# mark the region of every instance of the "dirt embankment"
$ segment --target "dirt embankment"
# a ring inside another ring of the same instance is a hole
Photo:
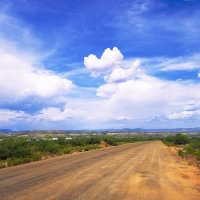
[[[187,165],[195,167],[193,168],[198,168],[200,171],[200,160],[196,160],[198,159],[193,155],[187,154],[182,157],[179,157],[179,158],[181,161],[181,163]],[[182,150],[184,153],[184,146],[179,146],[181,147],[176,146],[173,146],[169,147],[174,154],[175,152],[178,156],[178,150]]]
[[[93,151],[85,152],[63,156],[47,160],[4,169],[0,170],[0,199],[11,199],[15,200],[20,199],[35,199],[39,200],[50,199],[68,199],[72,200],[79,199],[83,200],[93,199],[120,200],[125,199],[130,200],[135,199],[162,200],[189,200],[199,200],[200,194],[200,173],[199,169],[187,164],[183,163],[181,159],[176,152],[172,152],[170,148],[167,147],[157,140],[153,142],[144,142],[113,147],[105,148]]]

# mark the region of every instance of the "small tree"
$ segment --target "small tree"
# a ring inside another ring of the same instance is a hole
[[[188,144],[190,140],[188,136],[186,135],[185,135],[178,133],[175,138],[174,143],[174,144],[179,145],[184,145]]]

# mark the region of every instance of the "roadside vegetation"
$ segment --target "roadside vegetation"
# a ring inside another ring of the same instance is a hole
[[[179,147],[178,151],[178,155],[182,157],[187,159],[193,157],[194,157],[198,160],[196,161],[200,161],[200,137],[188,137],[187,135],[179,134],[179,133],[173,136],[172,135],[167,137],[162,142],[168,146],[174,146]]]
[[[116,146],[122,144],[148,140],[153,140],[154,138],[129,137],[107,136],[99,136],[79,137],[69,138],[59,137],[55,140],[50,136],[46,135],[44,138],[36,139],[28,139],[24,137],[9,137],[0,141],[0,169],[9,166],[13,166],[18,165],[49,158],[50,157],[73,153],[76,152],[88,151],[94,149],[110,146]]]
[[[46,159],[51,157],[80,152],[92,150],[110,146],[115,146],[128,143],[132,143],[141,141],[162,140],[165,145],[169,146],[173,146],[178,147],[178,155],[183,158],[194,157],[200,161],[200,137],[189,137],[183,134],[170,135],[164,139],[158,135],[143,134],[135,136],[117,136],[105,135],[101,135],[89,136],[63,137],[54,138],[50,135],[46,135],[42,138],[34,139],[23,137],[16,137],[10,136],[6,138],[0,140],[0,168],[8,167],[27,163]]]

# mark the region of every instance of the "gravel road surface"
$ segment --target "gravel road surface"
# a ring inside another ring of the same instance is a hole
[[[167,147],[163,145],[159,140],[152,142],[143,142],[107,148],[85,152],[67,155],[14,167],[6,168],[0,170],[0,200],[19,200],[43,200],[48,199],[74,200],[78,199],[83,200],[96,200],[100,199],[111,200],[120,200],[124,199],[131,200],[166,200],[188,200],[192,199],[196,200],[200,200],[200,172],[194,167],[182,163],[181,159]]]

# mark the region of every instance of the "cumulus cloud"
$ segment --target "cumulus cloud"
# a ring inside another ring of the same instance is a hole
[[[107,115],[108,119],[115,118],[122,116],[127,116],[131,119],[146,121],[164,118],[171,119],[175,116],[180,116],[182,115],[172,114],[170,112],[174,111],[174,113],[180,113],[184,110],[184,116],[188,116],[199,107],[196,102],[193,106],[190,101],[198,101],[200,98],[200,94],[196,92],[200,86],[198,83],[186,82],[181,81],[177,82],[160,79],[146,74],[143,67],[139,59],[138,59],[132,63],[131,67],[127,66],[131,63],[126,61],[121,62],[121,66],[117,65],[113,66],[109,71],[103,71],[107,74],[103,77],[107,83],[96,89],[96,96],[107,99],[106,104],[103,106],[106,111],[103,116]],[[186,70],[193,69],[198,67],[198,58],[194,57],[196,62],[186,62],[183,58],[181,62],[176,59],[167,60],[159,59],[157,58],[156,62],[164,62],[159,66],[165,66],[164,70]]]
[[[104,80],[109,83],[114,83],[121,82],[134,78],[134,77],[137,73],[139,71],[138,67],[140,66],[140,60],[135,60],[137,61],[133,62],[131,67],[127,69],[120,68],[114,69],[110,75],[108,75],[104,76]]]
[[[199,115],[199,103],[200,95],[197,91],[199,90],[200,86],[197,82],[187,81],[188,82],[180,81],[172,81],[158,78],[147,74],[148,70],[148,62],[150,62],[150,68],[156,69],[160,69],[168,71],[173,70],[193,70],[198,68],[199,58],[197,55],[193,55],[186,58],[175,58],[171,59],[167,58],[143,59],[138,59],[131,63],[131,61],[121,61],[121,64],[113,66],[110,70],[104,71],[104,79],[107,83],[96,89],[96,96],[106,100],[101,106],[102,110],[104,110],[103,116],[108,120],[116,120],[121,119],[121,116],[126,116],[124,118],[127,123],[135,122],[142,123],[149,123],[152,121],[160,121],[168,123],[171,120],[182,119]],[[195,60],[192,62],[189,60]]]
[[[1,99],[0,108],[17,109],[28,110],[28,109],[32,110],[32,108],[39,111],[42,107],[54,104],[60,107],[61,103],[56,101],[54,97],[63,95],[70,90],[73,86],[72,82],[59,76],[51,71],[42,68],[37,66],[37,60],[35,60],[34,56],[27,55],[14,52],[10,53],[4,49],[0,49],[0,91],[1,89],[0,97]]]
[[[183,110],[188,106],[188,102],[191,102],[191,100],[198,101],[200,98],[200,94],[196,92],[200,86],[200,84],[195,84],[179,82],[175,82],[163,80],[150,76],[144,74],[140,76],[140,78],[133,80],[128,80],[128,81],[116,84],[106,84],[98,88],[97,93],[98,96],[105,97],[109,98],[107,104],[107,110],[115,116],[123,115],[125,116],[134,117],[138,119],[142,118],[147,119],[157,116],[168,116],[170,111],[178,112]],[[186,112],[190,112],[189,110]]]
[[[198,75],[198,78],[200,78],[200,72]]]
[[[92,71],[92,76],[97,76],[101,74],[102,73],[107,74],[104,76],[104,80],[109,83],[116,83],[121,82],[132,79],[135,77],[140,70],[139,71],[140,61],[138,58],[136,61],[132,62],[131,67],[129,66],[127,67],[127,62],[122,62],[123,56],[119,50],[115,46],[112,51],[109,47],[104,52],[101,57],[101,59],[98,59],[95,55],[91,54],[87,57],[84,58],[84,63],[86,67]],[[118,66],[122,64],[122,67]],[[129,65],[131,63],[129,62],[128,62]]]
[[[99,60],[96,56],[96,55],[91,54],[87,57],[84,57],[84,63],[87,69],[91,70],[92,72],[92,76],[97,76],[98,74],[107,72],[117,67],[121,62],[123,58],[123,56],[120,51],[119,51],[117,47],[114,47],[112,50],[109,48],[106,49]]]
[[[16,18],[1,12],[0,13],[0,24],[1,28],[0,33],[0,89],[0,109],[4,109],[29,112],[37,112],[49,106],[56,107],[62,110],[66,103],[58,98],[66,95],[69,91],[74,86],[71,81],[64,78],[50,70],[46,70],[42,65],[42,59],[44,59],[51,53],[47,52],[44,54],[40,49],[41,41],[34,37],[30,29],[23,22]],[[36,52],[36,49],[40,52]]]
[[[5,54],[0,54],[0,81],[1,97],[12,97],[14,98],[32,95],[35,95],[43,97],[50,97],[61,92],[65,91],[69,89],[73,86],[71,81],[61,78],[52,72],[42,69],[35,67],[33,62],[32,64],[29,59],[23,58],[18,57],[20,56],[12,55],[7,53]]]
[[[97,91],[96,95],[100,97],[109,97],[113,94],[118,90],[118,85],[116,84],[105,84],[107,85],[103,85],[98,88]]]

